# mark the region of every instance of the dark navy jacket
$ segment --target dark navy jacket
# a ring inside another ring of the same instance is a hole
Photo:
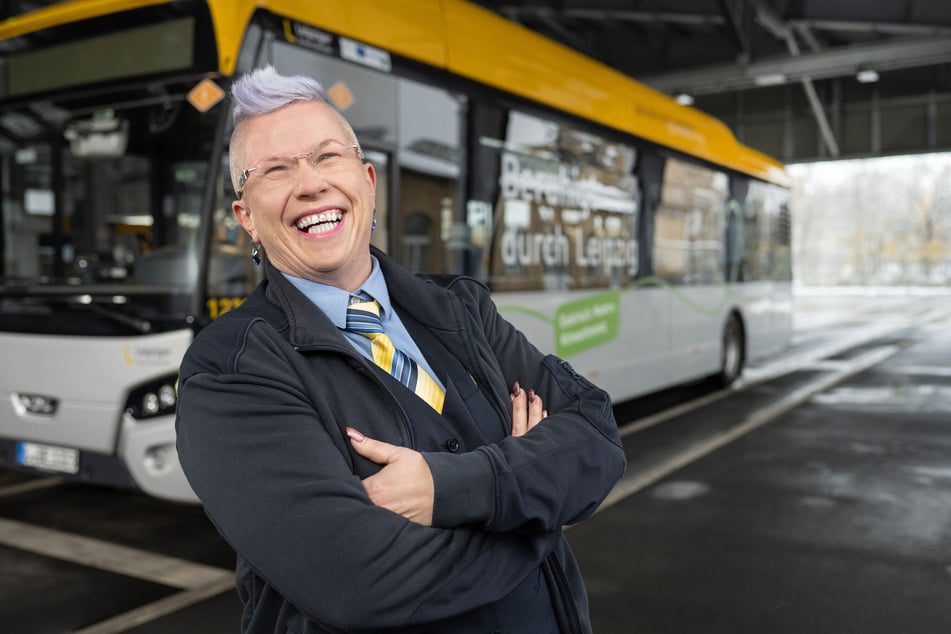
[[[237,587],[244,605],[244,632],[436,632],[459,633],[522,632],[533,634],[590,632],[587,599],[579,571],[561,529],[591,515],[624,471],[624,457],[608,396],[556,357],[542,354],[498,314],[486,287],[468,278],[421,278],[410,274],[385,255],[374,250],[401,318],[448,389],[442,416],[355,351],[325,315],[275,270],[243,304],[198,333],[181,366],[177,427],[179,456],[186,475],[212,521],[238,554]],[[371,503],[360,481],[381,468],[353,452],[344,430],[351,425],[370,437],[424,452],[435,483],[433,527],[424,527]],[[511,437],[510,389],[515,380],[541,394],[550,415],[523,437]]]

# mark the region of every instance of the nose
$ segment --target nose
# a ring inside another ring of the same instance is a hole
[[[308,197],[325,190],[327,187],[327,182],[323,173],[317,166],[316,156],[315,153],[307,153],[294,157],[296,162],[295,177],[295,194],[300,197]]]

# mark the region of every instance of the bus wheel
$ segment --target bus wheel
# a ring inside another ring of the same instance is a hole
[[[736,316],[730,316],[724,327],[721,345],[720,371],[717,377],[717,381],[721,387],[726,387],[732,384],[740,375],[743,368],[745,352],[743,330]]]

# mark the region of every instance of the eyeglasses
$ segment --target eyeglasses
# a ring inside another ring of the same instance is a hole
[[[285,157],[277,157],[265,160],[254,166],[243,170],[239,178],[237,196],[241,198],[251,174],[255,174],[255,180],[260,180],[268,182],[276,186],[289,185],[297,178],[297,170],[301,159],[305,159],[311,168],[323,174],[328,174],[340,171],[346,164],[347,160],[354,158],[365,161],[364,156],[358,144],[346,145],[332,143],[315,150]]]

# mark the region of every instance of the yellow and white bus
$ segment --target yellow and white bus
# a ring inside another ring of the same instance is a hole
[[[194,501],[173,449],[177,364],[197,329],[241,303],[261,274],[250,262],[248,238],[232,217],[226,146],[230,130],[227,94],[233,77],[261,65],[316,77],[353,125],[379,176],[375,243],[415,271],[472,275],[491,287],[500,310],[541,348],[561,355],[620,400],[709,375],[730,384],[747,360],[785,345],[791,329],[789,182],[781,164],[737,143],[724,124],[464,0],[74,0],[0,22],[0,450],[0,465],[115,486],[132,486],[164,499]]]

